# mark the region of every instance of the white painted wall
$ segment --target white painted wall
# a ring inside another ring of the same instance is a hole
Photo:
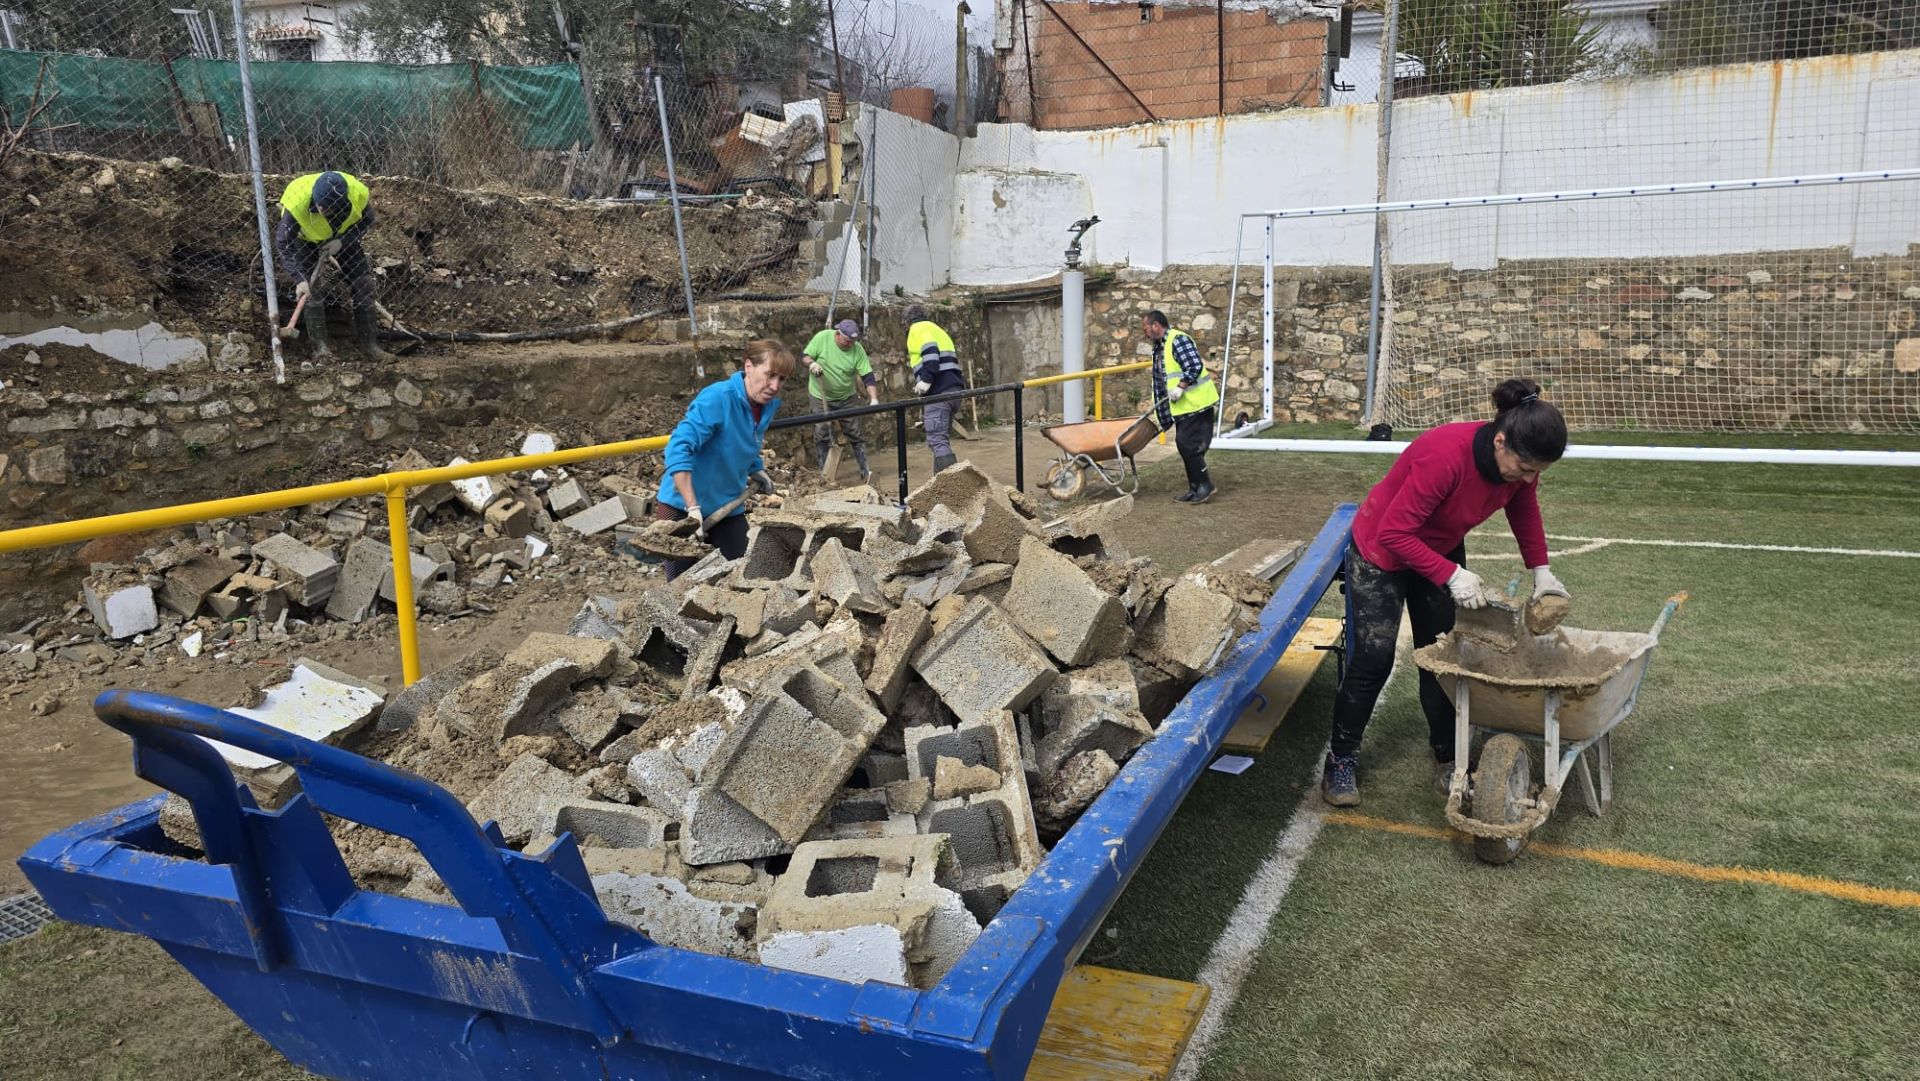
[[[1920,166],[1920,51],[1709,69],[1667,78],[1568,84],[1403,101],[1396,105],[1392,199]],[[1080,132],[1035,132],[1018,125],[983,125],[956,158],[969,173],[956,182],[951,277],[954,284],[993,285],[1032,280],[1058,270],[1067,224],[1089,212],[1103,219],[1085,243],[1089,263],[1142,266],[1231,263],[1238,215],[1245,211],[1372,202],[1375,189],[1377,106],[1355,105]],[[1920,183],[1859,188],[1678,197],[1556,207],[1397,215],[1395,259],[1487,267],[1499,259],[1678,256],[1846,246],[1860,256],[1900,251],[1920,242]],[[1283,222],[1275,226],[1276,261],[1292,265],[1365,265],[1370,261],[1372,220],[1357,217]],[[1242,258],[1257,263],[1263,239],[1258,219],[1249,223]]]
[[[341,30],[345,21],[362,11],[367,5],[366,0],[328,0],[324,2],[304,2],[300,0],[247,0],[245,9],[250,30],[256,31],[264,27],[307,27],[318,36],[313,45],[314,61],[375,60],[370,50],[355,50],[347,47],[341,39]],[[262,58],[269,56],[267,43],[254,42],[252,56]]]
[[[871,246],[878,259],[874,271],[877,290],[890,293],[895,287],[919,295],[948,284],[955,235],[956,193],[961,139],[941,130],[899,114],[862,105],[852,123],[861,145],[862,168],[873,168],[874,234]],[[862,176],[860,198],[855,208],[855,236],[844,269],[841,264],[844,234],[830,240],[829,259],[823,272],[808,283],[811,289],[861,291],[863,268],[869,266],[862,250],[867,227],[866,178]]]

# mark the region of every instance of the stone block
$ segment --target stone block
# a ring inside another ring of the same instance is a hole
[[[680,613],[687,617],[716,622],[726,615],[735,619],[735,632],[742,638],[754,638],[763,630],[769,590],[739,590],[718,586],[701,584],[690,587],[683,596]]]
[[[1004,609],[1006,616],[1065,665],[1082,665],[1097,659],[1122,656],[1131,644],[1127,611],[1119,600],[1101,589],[1086,572],[1033,536],[1023,538]]]
[[[311,607],[318,607],[326,602],[335,587],[340,569],[338,561],[331,555],[302,543],[281,532],[253,546],[253,554],[269,563],[268,576],[284,582],[287,598],[295,603]]]
[[[525,502],[509,497],[497,500],[488,506],[484,513],[486,527],[489,532],[500,537],[518,539],[526,537],[532,531],[532,510]]]
[[[583,535],[592,535],[606,531],[629,520],[626,508],[618,496],[610,497],[562,519],[559,523]]]
[[[569,478],[553,486],[547,493],[547,502],[552,514],[557,518],[563,518],[586,508],[589,501],[584,489],[577,480]]]
[[[556,806],[590,801],[591,795],[586,782],[552,766],[535,754],[527,753],[517,758],[491,783],[468,804],[468,810],[480,821],[492,820],[499,825],[504,840],[510,844],[523,844],[550,825]]]
[[[159,620],[153,590],[145,584],[129,578],[115,579],[95,576],[83,584],[83,599],[90,614],[105,636],[111,639],[126,639],[158,628]]]
[[[913,658],[913,667],[962,721],[989,719],[1003,711],[1021,709],[1039,695],[1058,674],[1046,654],[994,605],[976,596],[948,626],[920,648]]]
[[[840,606],[857,612],[884,613],[891,609],[877,583],[870,562],[860,552],[849,550],[838,537],[827,540],[811,557],[811,570],[818,593]]]
[[[602,801],[588,801],[555,803],[546,832],[556,835],[572,833],[581,847],[634,848],[655,848],[678,840],[679,825],[675,816],[654,808]]]
[[[918,813],[922,833],[949,835],[959,871],[956,884],[973,912],[983,922],[990,919],[1011,892],[1019,887],[1044,856],[1033,817],[1013,715],[1003,712],[989,720],[964,723],[955,729],[919,728],[907,730],[907,762],[913,780],[936,780],[940,758],[956,759],[963,767],[985,766],[1000,775],[999,788],[948,800],[931,800]]]
[[[1153,727],[1139,710],[1139,696],[1132,669],[1123,659],[1064,674],[1042,697],[1044,732],[1034,748],[1034,766],[1041,776],[1053,775],[1070,757],[1094,750],[1104,751],[1115,763],[1124,761],[1153,734]]]
[[[353,541],[350,545],[335,588],[328,600],[325,611],[332,618],[354,623],[362,622],[371,611],[383,585],[391,589],[392,564],[389,546],[384,542],[361,538]]]
[[[808,530],[804,524],[790,521],[762,519],[754,528],[745,553],[735,567],[735,580],[739,585],[765,587],[784,582],[794,586],[804,582],[805,557],[808,541]]]
[[[975,563],[1015,563],[1020,559],[1024,540],[1029,538],[1044,539],[1038,528],[1007,505],[992,499],[982,499],[978,505],[979,509],[966,528],[963,537],[965,548]]]
[[[1139,626],[1137,646],[1142,655],[1173,668],[1181,675],[1195,675],[1210,668],[1231,635],[1237,607],[1232,599],[1182,578],[1173,585],[1150,616]]]
[[[853,770],[886,722],[857,683],[848,687],[809,665],[795,668],[756,694],[745,715],[732,726],[702,776],[703,787],[724,795],[763,822],[775,835],[792,844],[800,840]]]
[[[190,618],[197,614],[208,595],[218,590],[243,566],[238,560],[211,554],[200,554],[166,571],[159,594],[161,603],[182,616]]]
[[[930,635],[931,625],[928,609],[915,603],[906,602],[889,614],[874,649],[874,658],[865,685],[883,710],[889,714],[897,708],[909,674],[911,659]]]

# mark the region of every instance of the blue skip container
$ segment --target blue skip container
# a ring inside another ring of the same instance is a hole
[[[113,690],[95,703],[102,720],[132,737],[137,774],[191,801],[207,860],[174,855],[159,826],[160,795],[73,826],[33,846],[19,864],[59,918],[153,938],[291,1062],[335,1079],[760,1079],[1010,1081],[1024,1077],[1057,987],[1252,695],[1338,573],[1356,508],[1345,504],[1333,514],[1220,670],[1197,684],[934,989],[847,983],[659,945],[604,917],[570,836],[539,858],[510,851],[448,792],[412,774],[210,707],[153,694]],[[409,839],[444,880],[459,908],[357,889],[325,826],[321,811]],[[304,791],[277,812],[262,811],[200,736],[282,760],[296,769]]]

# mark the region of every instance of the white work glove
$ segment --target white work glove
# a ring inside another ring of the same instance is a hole
[[[1174,385],[1168,389],[1168,396],[1170,401],[1177,402],[1182,398],[1185,392],[1183,388],[1178,385]]]
[[[691,504],[686,508],[687,516],[696,523],[696,536],[703,537],[705,532],[704,515],[700,507],[696,504]]]
[[[1448,590],[1458,606],[1468,609],[1478,609],[1485,606],[1484,586],[1481,577],[1463,566],[1458,566],[1446,583]]]
[[[821,364],[817,360],[809,359],[809,370],[813,376],[818,377],[824,376],[824,370]]]
[[[336,238],[323,243],[320,248],[320,253],[323,258],[330,258],[336,256],[340,251],[342,247],[342,240]]]
[[[758,470],[751,475],[750,482],[763,494],[770,495],[775,493],[775,485],[769,474],[764,470]]]
[[[1544,565],[1533,569],[1534,582],[1533,599],[1537,600],[1544,596],[1557,596],[1570,599],[1570,595],[1565,586],[1547,566]]]
[[[295,292],[296,300],[303,300],[307,298],[312,290],[308,280],[302,279],[296,283]]]
[[[931,384],[924,381],[920,381],[915,383],[913,388],[916,395],[925,396],[931,389]]]

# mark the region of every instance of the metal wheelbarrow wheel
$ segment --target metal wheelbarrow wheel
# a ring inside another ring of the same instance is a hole
[[[1079,461],[1057,460],[1050,465],[1045,478],[1045,486],[1049,495],[1056,500],[1064,502],[1079,494],[1084,489],[1086,482],[1084,470]]]
[[[1495,826],[1510,825],[1522,820],[1530,804],[1530,763],[1526,742],[1512,734],[1502,733],[1488,738],[1481,751],[1479,769],[1475,775],[1472,791],[1473,816],[1481,822]],[[1527,837],[1476,837],[1473,842],[1475,855],[1484,862],[1501,865],[1512,862],[1526,846]]]

